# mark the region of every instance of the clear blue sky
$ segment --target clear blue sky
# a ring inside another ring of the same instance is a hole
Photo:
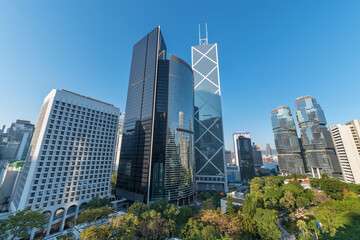
[[[71,0],[53,1],[39,0],[29,1],[5,0],[0,2],[0,124],[8,125],[17,119],[26,119],[36,122],[43,99],[53,88],[69,90],[111,103],[125,110],[132,45],[160,24],[169,53],[176,55],[190,63],[190,46],[198,44],[198,24],[208,22],[209,41],[218,43],[225,138],[226,147],[232,149],[232,133],[236,131],[250,131],[253,141],[264,147],[267,142],[274,146],[269,111],[280,105],[289,105],[294,115],[294,100],[298,97],[309,94],[317,98],[324,110],[329,124],[336,124],[359,118],[360,60],[360,0],[301,0],[296,1],[282,0],[190,1],[169,0],[159,1],[109,1]]]

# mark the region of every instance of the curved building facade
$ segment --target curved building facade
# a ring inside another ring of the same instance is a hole
[[[194,155],[194,134],[193,129],[194,115],[193,77],[191,68],[182,60],[170,54],[169,69],[169,88],[168,111],[165,156],[165,182],[164,189],[166,197],[171,201],[184,201],[179,204],[188,204],[188,198],[195,194]]]
[[[328,174],[330,177],[342,179],[341,173],[341,169],[334,147],[330,133],[326,125],[326,119],[322,109],[315,98],[311,98],[311,96],[304,96],[295,100],[297,118],[300,129],[302,142],[305,152],[308,167],[313,177],[321,177],[322,174]]]
[[[124,126],[116,191],[116,195],[134,201],[148,203],[166,198],[178,205],[192,203],[195,190],[194,161],[194,135],[193,131],[194,117],[193,73],[191,67],[180,58],[170,55],[170,59],[166,59],[166,47],[159,28],[158,27],[134,45]]]
[[[280,172],[285,175],[294,173],[299,174],[306,174],[306,165],[301,153],[301,150],[294,120],[289,107],[285,106],[281,106],[271,111],[271,120],[274,137],[275,144],[278,155]]]

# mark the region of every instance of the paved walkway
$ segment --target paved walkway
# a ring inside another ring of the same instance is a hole
[[[285,240],[295,240],[297,239],[295,234],[290,233],[283,228],[281,224],[284,219],[284,217],[280,217],[282,218],[279,218],[279,220],[277,224],[278,228],[281,230],[282,234],[282,239]]]

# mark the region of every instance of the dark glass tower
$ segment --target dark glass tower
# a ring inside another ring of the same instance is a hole
[[[195,192],[193,126],[193,77],[191,68],[182,60],[170,54],[170,60],[166,60],[166,47],[160,31],[160,27],[158,27],[134,45],[132,59],[125,117],[116,191],[116,195],[134,201],[149,203],[153,201],[166,198],[179,204],[186,204],[192,201]]]
[[[342,179],[341,172],[341,168],[336,154],[335,153],[334,147],[330,133],[326,125],[326,121],[324,113],[322,109],[315,99],[310,96],[306,96],[296,99],[295,102],[297,113],[297,118],[300,129],[302,142],[305,152],[308,167],[313,177],[319,177],[323,174],[327,174],[331,177]]]
[[[243,181],[248,181],[255,177],[255,171],[253,154],[251,141],[250,134],[247,132],[243,132],[239,133],[234,133],[233,136],[236,161],[236,165],[239,166],[240,170],[240,179]]]
[[[281,106],[271,111],[271,121],[273,130],[276,149],[278,153],[279,164],[280,172],[285,175],[294,173],[299,174],[305,174],[306,170],[305,163],[301,153],[301,148],[300,146],[295,123],[289,107]]]

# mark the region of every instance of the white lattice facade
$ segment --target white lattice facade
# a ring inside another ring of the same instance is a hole
[[[225,154],[223,135],[222,112],[218,59],[217,44],[207,44],[207,39],[205,43],[198,46],[192,47],[192,66],[194,77],[195,111],[195,147],[196,169],[196,174],[197,188],[200,190],[227,190]]]

